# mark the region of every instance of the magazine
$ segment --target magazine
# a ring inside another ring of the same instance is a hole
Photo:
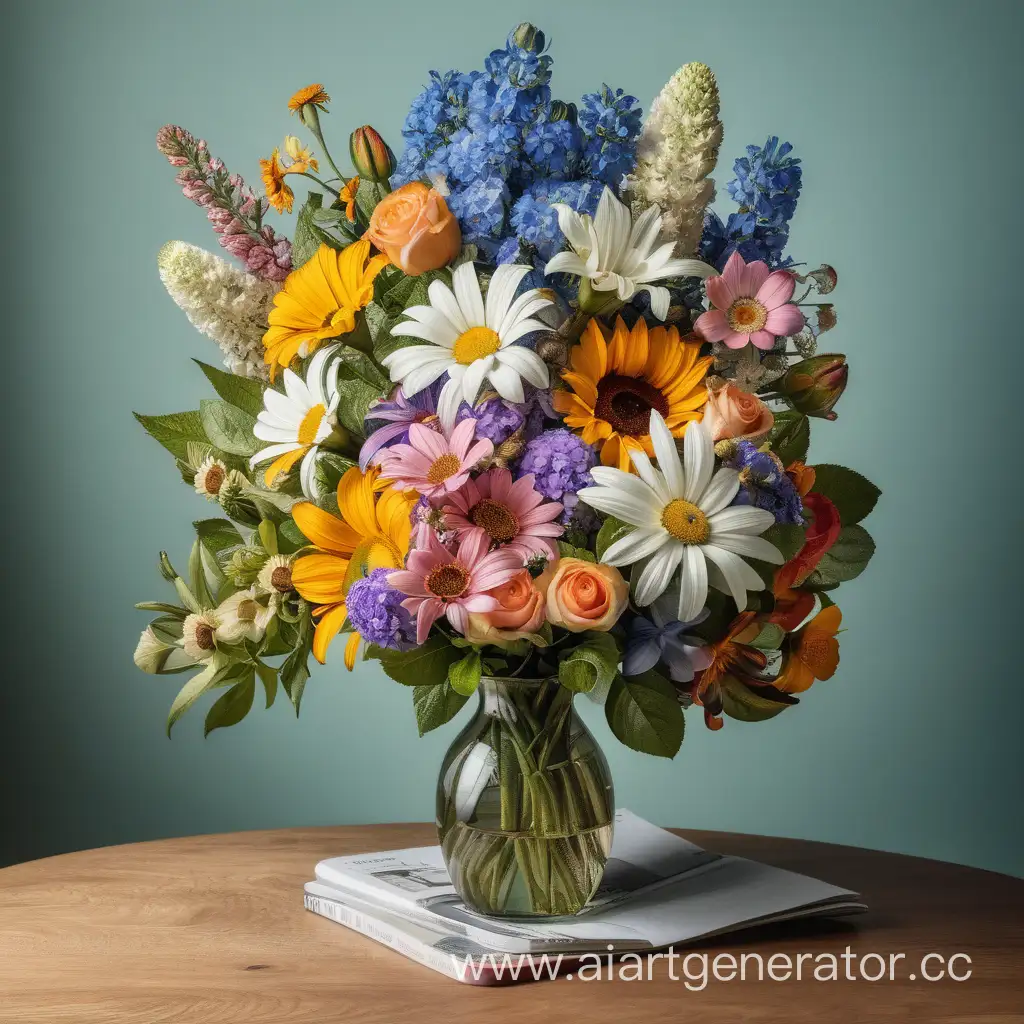
[[[456,978],[462,959],[506,954],[523,958],[554,953],[569,954],[652,951],[746,927],[795,918],[856,913],[867,909],[856,893],[798,874],[742,858],[713,854],[624,810],[617,811],[613,844],[603,884],[585,911],[575,917],[540,921],[522,918],[485,918],[463,905],[448,877],[439,846],[331,858],[316,865],[316,880],[306,885],[306,908],[346,925]]]

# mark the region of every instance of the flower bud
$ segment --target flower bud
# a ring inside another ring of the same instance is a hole
[[[393,172],[394,164],[393,153],[378,132],[368,124],[355,130],[350,137],[350,153],[352,162],[360,178],[375,182],[387,181]]]
[[[847,385],[848,369],[844,354],[828,354],[809,358],[793,365],[781,380],[778,390],[785,395],[796,409],[806,415],[834,420],[838,416],[833,410]]]
[[[576,125],[578,118],[578,109],[576,104],[559,100],[553,100],[550,105],[549,119],[553,122],[562,121],[568,121]]]
[[[523,50],[540,53],[545,49],[545,37],[543,32],[531,23],[523,22],[513,30],[508,39],[509,44]]]

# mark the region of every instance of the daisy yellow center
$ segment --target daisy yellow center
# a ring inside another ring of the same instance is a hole
[[[449,452],[442,455],[433,462],[427,473],[427,481],[431,484],[441,484],[461,469],[461,460],[454,454]]]
[[[518,518],[507,505],[489,498],[484,498],[473,507],[469,517],[473,524],[483,529],[494,542],[503,543],[513,540],[519,534],[520,524]]]
[[[492,355],[500,348],[500,339],[497,333],[489,328],[480,326],[470,328],[459,336],[454,342],[452,351],[455,359],[459,364],[468,365],[481,358]]]
[[[710,526],[706,515],[698,506],[682,499],[675,499],[665,506],[661,516],[661,524],[673,537],[685,544],[703,544],[710,538]]]
[[[324,404],[318,404],[311,407],[300,422],[297,434],[297,441],[304,446],[312,446],[316,441],[318,432],[326,412]]]
[[[469,583],[469,572],[459,563],[453,562],[436,566],[428,575],[425,582],[426,589],[436,597],[446,599],[458,597],[465,591]]]
[[[727,321],[731,329],[738,333],[752,333],[762,330],[765,326],[769,312],[764,305],[755,298],[741,298],[732,303],[726,314]]]

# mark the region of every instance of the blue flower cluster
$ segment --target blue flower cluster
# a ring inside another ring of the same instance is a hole
[[[724,461],[726,465],[739,471],[741,486],[733,503],[739,505],[749,505],[769,511],[774,515],[777,523],[800,525],[804,524],[802,500],[793,482],[787,474],[780,460],[774,453],[762,451],[748,440],[737,441],[735,453]]]
[[[734,163],[735,178],[726,185],[730,195],[740,206],[724,223],[712,210],[706,217],[700,251],[701,258],[721,269],[732,253],[737,252],[747,261],[762,260],[774,269],[792,262],[783,258],[783,251],[788,241],[789,225],[795,211],[800,192],[802,171],[799,159],[791,157],[792,146],[787,142],[780,145],[778,137],[770,136],[763,147],[747,146],[747,155]]]
[[[539,261],[547,261],[564,242],[551,203],[565,202],[579,212],[594,213],[603,185],[618,187],[624,175],[633,169],[642,116],[635,98],[606,86],[583,97],[580,107],[551,98],[550,84],[552,58],[545,53],[544,33],[525,23],[510,34],[504,47],[489,53],[484,71],[432,73],[430,83],[412,103],[402,131],[405,147],[392,178],[393,186],[443,175],[451,191],[448,203],[460,223],[465,240],[476,244],[485,256],[498,262],[516,261],[522,251]]]

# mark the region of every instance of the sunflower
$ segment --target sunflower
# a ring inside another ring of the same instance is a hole
[[[310,354],[324,341],[353,331],[356,325],[356,313],[367,305],[373,297],[373,280],[389,261],[383,254],[369,258],[370,243],[360,239],[339,252],[324,244],[310,260],[287,277],[281,291],[274,296],[274,307],[268,316],[269,328],[264,336],[265,360],[270,366],[272,378],[278,368],[287,366],[296,355],[304,357]]]
[[[563,371],[562,378],[571,390],[556,390],[553,394],[554,409],[565,415],[566,425],[579,431],[585,443],[600,446],[602,464],[633,473],[629,450],[642,450],[654,456],[649,427],[651,410],[660,412],[674,437],[681,438],[689,421],[700,420],[707,395],[704,379],[713,359],[699,356],[700,342],[681,340],[676,327],[657,327],[650,330],[641,318],[630,331],[618,317],[611,340],[607,341],[597,321],[591,319],[579,343],[570,353],[570,368]]]
[[[321,83],[306,86],[296,92],[288,102],[289,110],[293,113],[300,113],[306,104],[311,104],[326,112],[326,104],[331,100]]]
[[[299,530],[321,551],[299,557],[292,568],[291,584],[302,597],[314,604],[313,615],[319,619],[314,635],[313,654],[320,663],[324,663],[328,646],[347,619],[346,599],[351,583],[378,568],[401,569],[408,551],[411,531],[411,513],[417,498],[390,487],[381,491],[376,468],[364,474],[354,466],[344,474],[338,485],[337,494],[340,518],[308,502],[298,503],[291,511]],[[348,670],[353,668],[361,637],[353,631],[346,646],[344,660]]]

